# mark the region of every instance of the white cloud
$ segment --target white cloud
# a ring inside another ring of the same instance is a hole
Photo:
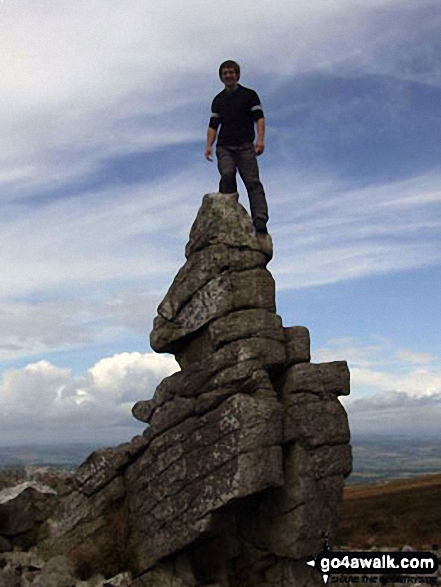
[[[397,398],[420,398],[438,397],[441,393],[441,358],[433,353],[420,352],[404,348],[397,348],[387,340],[382,338],[361,340],[348,337],[329,341],[325,347],[318,349],[313,360],[319,362],[340,359],[347,360],[351,374],[351,394],[346,401],[350,405],[362,398],[380,397]]]
[[[441,393],[441,374],[440,361],[435,367],[420,368],[415,368],[412,364],[408,365],[403,362],[400,363],[401,371],[399,370],[388,372],[378,370],[374,368],[360,368],[354,367],[351,372],[354,384],[364,389],[381,390],[385,391],[398,390],[417,397]]]
[[[57,442],[69,442],[82,441],[105,442],[130,439],[130,435],[141,432],[143,428],[131,415],[130,410],[135,401],[150,398],[159,382],[180,368],[172,356],[149,353],[143,354],[134,352],[118,354],[102,359],[93,365],[84,375],[72,377],[70,369],[59,368],[45,360],[30,364],[20,369],[11,369],[4,372],[0,387],[0,421],[2,429],[2,443]]]
[[[22,369],[12,369],[4,372],[1,390],[1,402],[3,406],[4,413],[11,412],[33,417],[50,409],[60,394],[69,377],[69,370],[57,368],[47,361],[42,360],[36,363],[28,365]]]
[[[101,395],[104,400],[111,396],[116,400],[121,402],[135,402],[142,398],[146,392],[151,396],[151,390],[156,387],[158,380],[170,375],[172,371],[177,369],[177,362],[171,357],[165,357],[154,353],[142,354],[137,352],[131,353],[126,352],[113,357],[108,357],[100,360],[88,370],[91,382],[91,388],[95,396]]]
[[[319,362],[339,359],[348,360],[351,377],[351,392],[349,396],[339,397],[348,413],[352,434],[404,434],[419,436],[440,434],[441,400],[441,358],[431,353],[424,353],[403,348],[397,348],[384,338],[368,339],[364,340],[348,337],[329,341],[325,347],[318,350],[312,360]]]
[[[352,399],[347,398],[342,402],[347,410],[352,434],[356,435],[365,434],[405,434],[409,437],[416,436],[429,436],[434,435],[439,437],[440,433],[441,403],[441,393],[417,397],[402,391],[395,391],[391,390],[368,397]]]
[[[429,409],[433,406],[441,410],[441,393],[433,394],[429,396],[424,396],[416,397],[401,391],[393,391],[393,390],[381,394],[377,394],[367,397],[356,398],[347,403],[348,408],[352,414],[358,413],[363,414],[367,412],[373,412],[389,410],[414,409]]]

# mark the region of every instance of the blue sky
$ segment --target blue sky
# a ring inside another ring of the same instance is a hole
[[[158,381],[177,368],[172,357],[153,354],[147,342],[156,307],[183,261],[185,242],[203,195],[217,189],[217,167],[205,161],[203,152],[211,100],[222,88],[216,73],[220,62],[232,58],[242,64],[241,84],[258,90],[267,120],[266,151],[259,160],[268,200],[275,256],[269,267],[277,282],[278,311],[286,325],[302,324],[311,330],[313,362],[346,359],[351,369],[352,393],[345,401],[353,433],[439,434],[441,410],[441,360],[439,294],[441,287],[441,165],[439,156],[441,125],[441,11],[437,1],[407,0],[258,1],[238,3],[226,0],[219,5],[204,1],[65,2],[5,0],[0,4],[1,79],[0,112],[3,124],[0,140],[0,407],[1,443],[78,441],[119,442],[143,430],[129,415],[133,402],[151,396]],[[241,201],[249,208],[245,192],[240,184]]]

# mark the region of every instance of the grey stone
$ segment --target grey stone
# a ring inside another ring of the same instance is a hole
[[[345,361],[336,361],[334,362],[318,364],[308,363],[295,364],[291,366],[285,371],[284,394],[292,394],[302,392],[308,392],[320,395],[331,393],[335,395],[347,395],[349,392],[349,370]]]
[[[116,447],[101,449],[94,451],[77,469],[74,476],[74,482],[80,491],[87,495],[91,495],[98,491],[115,478],[126,465],[144,448],[146,441],[142,436],[138,436],[128,443],[124,443]]]
[[[199,418],[190,419],[154,439],[142,457],[127,470],[126,481],[130,490],[131,510],[134,514],[131,524],[135,529],[135,549],[145,569],[161,558],[188,545],[198,536],[210,529],[212,512],[236,499],[261,491],[265,488],[283,484],[281,443],[281,405],[275,400],[262,401],[243,394],[236,394],[225,401],[215,410]]]
[[[66,557],[61,555],[57,555],[46,562],[32,582],[32,587],[76,587],[77,581],[74,575],[75,570],[72,562]]]
[[[173,321],[183,306],[204,286],[222,273],[231,272],[237,272],[257,268],[263,268],[267,265],[265,257],[260,251],[231,247],[221,243],[206,248],[194,254],[184,265],[177,274],[164,299],[158,307],[158,314],[167,320]]]
[[[60,574],[54,573],[49,574],[41,574],[36,577],[32,583],[32,587],[76,587],[76,579],[69,575]]]
[[[6,489],[0,492],[0,534],[9,537],[27,532],[46,519],[55,507],[58,502],[58,498],[56,494],[52,489],[33,482],[24,482],[18,486]]]
[[[322,399],[312,393],[297,393],[290,396],[284,416],[284,438],[285,442],[302,440],[311,448],[328,445],[348,444],[350,436],[347,415],[343,407],[336,398]]]
[[[108,539],[107,519],[106,514],[114,508],[114,504],[124,499],[125,495],[125,489],[122,477],[116,477],[95,493],[87,495],[79,491],[74,492],[61,501],[51,517],[47,519],[43,526],[45,539],[39,544],[39,548],[46,557],[54,556],[58,554],[68,554],[79,547],[83,547],[88,544],[93,545],[101,536],[104,540]]]
[[[293,364],[308,362],[310,361],[310,337],[308,329],[302,326],[284,327],[285,342],[287,356],[286,363],[286,369]]]
[[[158,352],[169,352],[178,353],[185,339],[194,334],[214,319],[225,316],[231,312],[243,309],[262,308],[275,312],[274,293],[274,281],[265,267],[272,252],[271,238],[268,234],[263,238],[257,237],[252,224],[244,208],[238,203],[236,198],[219,194],[210,194],[204,197],[203,203],[190,233],[190,240],[186,249],[188,259],[175,278],[164,299],[158,307],[158,312],[150,338],[151,347]]]
[[[150,400],[141,400],[136,402],[132,408],[132,415],[138,420],[145,423],[148,423],[151,415],[154,408],[154,403]]]
[[[272,259],[273,255],[273,244],[272,239],[269,233],[257,233],[256,236],[261,251],[265,256],[268,263]]]
[[[171,321],[158,314],[154,321],[154,327],[150,339],[151,347],[158,352],[175,352],[182,340],[194,333],[213,320],[236,310],[258,308],[275,312],[275,284],[271,275],[266,269],[258,268],[239,272],[230,272],[224,273],[214,278],[194,294],[189,301]]]
[[[347,363],[346,361],[335,361],[328,363],[322,363],[321,366],[322,379],[325,390],[336,395],[348,395],[350,392],[350,375]]]
[[[343,479],[341,474],[316,480],[316,463],[311,457],[311,452],[297,444],[288,447],[285,453],[285,482],[284,486],[267,495],[262,506],[261,520],[259,529],[267,538],[271,551],[282,557],[296,560],[309,556],[315,556],[322,547],[322,531],[330,531],[335,527],[338,508],[342,495]]]
[[[103,582],[103,587],[131,587],[132,583],[132,579],[131,574],[127,572],[123,572]]]
[[[335,475],[341,475],[346,478],[350,473],[352,469],[352,454],[350,444],[341,444],[343,445],[331,446],[323,446],[312,451],[311,455],[311,459],[313,463],[315,478],[318,479]]]
[[[176,397],[173,400],[158,406],[153,410],[151,415],[148,420],[151,425],[152,429],[155,433],[160,433],[177,425],[195,414],[196,401],[194,398]]]
[[[273,391],[272,385],[265,368],[283,365],[286,356],[283,343],[273,339],[251,338],[229,343],[205,360],[190,365],[185,369],[166,378],[158,385],[152,400],[140,401],[131,409],[134,416],[151,425],[152,431],[155,434],[174,426],[194,414],[203,412],[219,404],[219,398],[243,392],[252,393],[259,391]]]
[[[0,586],[11,587],[30,587],[34,580],[39,574],[44,565],[44,561],[37,556],[34,552],[22,552],[17,550],[3,554],[0,569]]]
[[[212,344],[209,334],[209,324],[208,324],[197,331],[195,334],[191,335],[185,339],[185,345],[180,345],[175,351],[175,357],[181,369],[188,367],[193,364],[210,357],[215,350]]]
[[[260,251],[261,247],[250,218],[245,209],[238,201],[237,196],[214,193],[205,195],[195,221],[190,232],[190,239],[185,252],[187,258],[197,251],[211,245],[221,243],[232,247],[245,248]]]
[[[260,337],[268,339],[273,339],[280,342],[284,341],[283,329],[281,318],[272,312],[260,308],[258,309],[243,310],[230,313],[226,316],[214,321],[209,324],[208,331],[209,337],[213,350],[217,350],[221,346],[227,343],[237,340],[254,337]]]
[[[61,555],[57,555],[47,561],[44,566],[43,574],[55,574],[74,575],[75,570],[73,563],[65,556]]]

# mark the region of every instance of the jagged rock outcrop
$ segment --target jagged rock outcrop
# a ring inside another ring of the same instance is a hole
[[[182,370],[161,381],[152,399],[139,401],[132,410],[135,417],[149,425],[142,436],[117,448],[94,452],[78,470],[75,479],[77,490],[64,499],[47,524],[44,545],[47,553],[69,552],[87,544],[104,542],[112,531],[111,513],[117,511],[124,521],[124,538],[134,587],[194,587],[203,585],[241,587],[283,587],[321,584],[321,575],[304,563],[322,549],[322,533],[334,531],[344,480],[351,470],[348,420],[337,396],[349,393],[349,372],[345,361],[319,364],[310,363],[309,333],[303,326],[284,327],[275,307],[275,283],[266,266],[273,253],[270,235],[257,235],[246,212],[233,195],[206,194],[186,246],[186,260],[158,309],[150,339],[153,350],[174,353]]]

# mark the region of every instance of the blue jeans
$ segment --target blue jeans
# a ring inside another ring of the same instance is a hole
[[[218,167],[221,177],[219,187],[220,193],[232,193],[237,192],[236,171],[238,170],[239,174],[245,185],[249,198],[251,214],[253,221],[257,219],[266,223],[268,220],[268,208],[262,183],[260,182],[258,165],[253,143],[246,143],[236,146],[216,146],[216,154],[218,162]]]

